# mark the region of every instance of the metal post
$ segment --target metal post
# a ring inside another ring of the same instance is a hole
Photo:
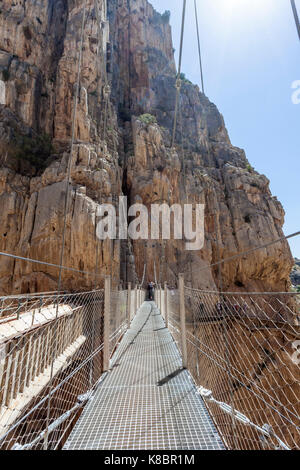
[[[131,282],[129,282],[128,285],[127,296],[128,294],[127,301],[127,317],[128,327],[130,326],[131,318]]]
[[[106,275],[105,280],[105,289],[104,296],[105,294],[104,311],[104,334],[103,357],[103,368],[106,372],[109,368],[109,364],[110,354],[109,347],[110,325],[110,315],[111,293],[111,277]]]
[[[167,282],[165,282],[164,285],[164,293],[165,299],[164,297],[165,305],[165,322],[167,329],[168,327],[168,291]]]
[[[160,283],[160,310],[162,313],[162,287]]]
[[[182,360],[183,368],[187,368],[187,352],[186,331],[185,305],[184,292],[184,276],[183,274],[179,274],[179,286],[180,308],[180,314],[181,332],[182,354]]]

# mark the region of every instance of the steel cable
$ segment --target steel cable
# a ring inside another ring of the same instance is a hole
[[[200,70],[201,82],[202,90],[203,94],[205,93],[204,88],[204,80],[202,62],[201,51],[200,36],[198,18],[197,5],[196,0],[194,0],[195,19],[196,22],[197,38],[198,51],[199,61]]]
[[[182,56],[183,50],[184,31],[185,21],[186,4],[186,0],[184,0],[183,3],[182,19],[181,26],[180,48],[178,70],[176,82],[176,97],[175,106],[174,121],[173,128],[172,143],[171,147],[173,148],[175,143],[176,130],[177,126],[177,115],[180,95],[181,81],[180,75],[181,73]]]

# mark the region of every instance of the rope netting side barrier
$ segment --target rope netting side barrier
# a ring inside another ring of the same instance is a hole
[[[171,332],[183,356],[183,363],[189,370],[228,449],[256,450],[261,449],[300,449],[300,443],[300,392],[299,315],[300,295],[295,293],[230,293],[210,292],[184,287],[183,294],[178,290],[168,290],[168,321]],[[184,312],[180,306],[181,296],[184,302]],[[183,312],[184,316],[184,333],[183,330]]]
[[[109,360],[133,317],[135,309],[139,308],[144,299],[142,290],[137,288],[125,290],[118,290],[114,288],[73,294],[49,294],[19,296],[0,299],[4,311],[0,313],[0,449],[60,449],[78,418],[84,405],[91,397],[95,389],[104,377],[103,373],[109,369]],[[109,352],[105,365],[105,350]]]
[[[127,307],[128,303],[127,291],[121,290],[123,291],[112,290],[111,295],[110,320],[110,334],[112,337],[110,344],[110,355],[112,354],[116,346],[127,329],[128,325]]]
[[[0,324],[0,341],[1,355],[0,378],[0,445],[2,449],[11,449],[14,444],[25,445],[38,439],[32,448],[43,448],[47,409],[50,404],[50,425],[77,404],[78,398],[88,392],[96,383],[102,373],[103,319],[104,290],[78,294],[46,295],[15,299],[19,305],[18,318]],[[76,416],[75,411],[55,427],[48,437],[48,448],[55,448]],[[53,370],[53,382],[50,381],[51,366]]]

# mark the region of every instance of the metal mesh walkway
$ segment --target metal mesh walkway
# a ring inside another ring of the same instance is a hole
[[[112,359],[110,371],[97,389],[93,398],[86,407],[64,446],[64,449],[105,449],[116,450],[131,449],[135,450],[156,449],[164,450],[173,449],[224,449],[223,444],[189,373],[181,367],[182,361],[177,347],[165,325],[162,317],[154,303],[145,302],[139,310]]]

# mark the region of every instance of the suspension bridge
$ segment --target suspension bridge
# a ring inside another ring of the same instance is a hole
[[[158,285],[155,290],[155,301],[148,301],[146,292],[140,284],[122,291],[106,276],[104,289],[81,293],[51,293],[1,297],[0,340],[1,351],[0,444],[2,449],[260,449],[298,449],[300,444],[299,421],[299,364],[297,352],[299,341],[299,293],[243,293],[205,292],[186,286],[181,274],[176,289]]]
[[[0,448],[13,450],[66,449],[159,449],[208,449],[212,450],[241,449],[253,450],[272,449],[288,450],[300,448],[299,357],[299,292],[243,292],[205,291],[192,288],[185,279],[184,274],[178,276],[175,287],[157,281],[155,266],[155,300],[147,300],[147,270],[145,264],[141,281],[121,287],[119,280],[99,273],[97,265],[93,274],[64,265],[65,232],[72,161],[69,157],[66,181],[64,225],[60,263],[55,264],[2,252],[0,256],[13,258],[22,262],[44,264],[58,269],[58,291],[0,297]],[[78,274],[87,274],[95,277],[95,288],[87,292],[69,293],[62,290],[62,274],[65,269]],[[76,111],[79,92],[85,13],[84,6],[72,127],[71,156],[73,152]],[[181,86],[180,77],[186,1],[184,1],[172,147],[175,145],[177,116]],[[200,269],[212,269],[284,240],[280,238]],[[106,74],[103,70],[105,100],[104,141],[106,136],[107,120],[111,119],[109,102],[110,88]],[[196,5],[198,48],[203,92],[204,86]],[[100,25],[98,0],[94,2],[98,25]],[[299,20],[292,0],[294,15],[299,32]],[[99,277],[103,280],[103,290],[97,287]]]

